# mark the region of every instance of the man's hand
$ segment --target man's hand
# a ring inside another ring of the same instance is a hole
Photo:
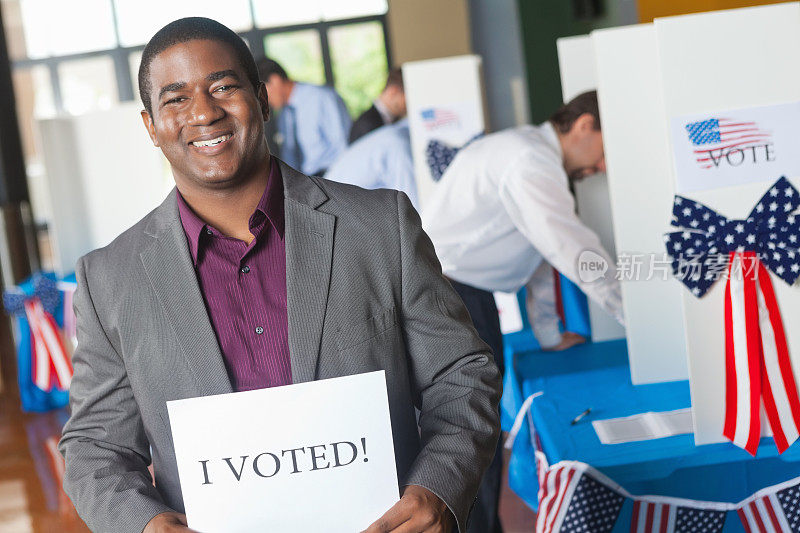
[[[157,515],[151,519],[143,531],[143,533],[187,533],[195,531],[188,528],[187,521],[185,514],[174,512],[166,512]]]
[[[545,351],[562,351],[572,347],[586,342],[586,338],[578,334],[573,332],[565,331],[562,336],[561,342],[557,345],[542,349]]]
[[[454,529],[455,519],[444,502],[429,490],[417,485],[410,485],[405,488],[401,499],[363,533],[449,533]]]

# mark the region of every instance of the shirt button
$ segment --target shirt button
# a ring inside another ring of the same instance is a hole
[[[264,328],[260,326],[257,326],[255,329],[255,333],[259,335],[260,335],[264,332]]]
[[[213,235],[213,233],[211,229],[210,228],[206,228],[206,233],[210,235]]]
[[[250,272],[250,267],[247,265],[246,265],[242,267],[241,270],[242,273],[246,274]]]

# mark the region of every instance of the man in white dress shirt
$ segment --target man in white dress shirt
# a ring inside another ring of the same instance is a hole
[[[526,284],[544,260],[574,282],[603,308],[622,322],[622,309],[619,285],[613,274],[615,263],[603,249],[598,236],[577,217],[569,180],[577,180],[606,170],[596,91],[580,95],[554,113],[548,122],[538,126],[528,125],[491,134],[473,142],[459,152],[445,172],[422,213],[423,226],[433,242],[444,273],[462,297],[482,338],[493,348],[498,366],[503,370],[502,339],[497,311],[492,295],[493,291],[516,292]],[[500,531],[496,513],[500,482],[501,464],[499,451],[485,476],[473,514],[473,522],[484,520],[474,531]],[[608,263],[609,271],[605,277],[586,283],[578,274],[578,258],[585,249],[601,255]]]

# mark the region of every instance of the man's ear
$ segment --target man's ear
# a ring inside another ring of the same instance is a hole
[[[152,118],[150,114],[145,109],[140,112],[145,127],[151,139],[151,141],[155,147],[159,147]]]
[[[270,120],[270,110],[267,91],[266,86],[264,82],[259,82],[257,94],[257,98],[261,107],[262,116],[265,122]]]
[[[584,113],[575,120],[574,129],[582,133],[587,134],[597,130],[595,127],[595,119],[593,115],[589,113]]]

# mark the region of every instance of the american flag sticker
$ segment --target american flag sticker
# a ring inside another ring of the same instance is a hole
[[[800,101],[787,103],[736,109],[709,110],[670,118],[670,136],[674,164],[676,193],[683,194],[699,191],[750,184],[762,183],[780,175],[800,176],[800,151],[797,146],[800,135]]]
[[[447,109],[439,108],[428,108],[421,111],[422,122],[426,129],[426,130],[430,131],[441,128],[445,126],[458,126],[460,123],[458,114]]]
[[[725,510],[689,506],[666,500],[652,501],[638,500],[634,501],[631,522],[631,533],[720,533],[724,526],[726,515]]]
[[[709,169],[718,168],[722,162],[730,163],[731,157],[735,161],[742,160],[749,155],[746,151],[752,151],[753,158],[761,155],[765,160],[772,156],[769,147],[772,143],[772,132],[762,130],[755,121],[744,121],[726,118],[709,118],[704,120],[688,123],[685,128],[689,140],[693,146],[693,151],[698,165],[703,169]],[[762,154],[755,154],[757,149],[762,151]]]

